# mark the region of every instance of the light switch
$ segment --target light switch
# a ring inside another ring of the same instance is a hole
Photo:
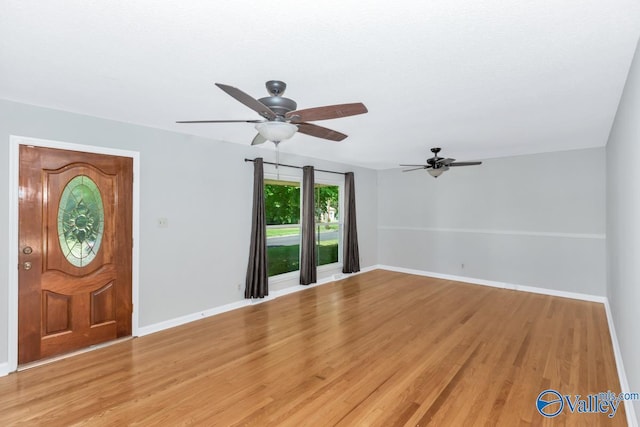
[[[168,228],[168,219],[166,218],[158,218],[157,221],[157,226],[160,228]]]

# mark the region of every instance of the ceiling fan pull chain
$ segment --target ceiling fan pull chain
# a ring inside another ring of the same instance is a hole
[[[279,142],[274,142],[274,143],[276,147],[276,165],[275,165],[277,173],[277,180],[279,180],[280,179],[279,174]]]

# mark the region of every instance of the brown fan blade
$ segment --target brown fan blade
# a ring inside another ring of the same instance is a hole
[[[438,163],[445,165],[449,165],[451,164],[456,160],[452,158],[441,158],[437,160],[437,164]]]
[[[360,103],[352,103],[348,104],[344,104],[312,108],[293,111],[286,113],[285,117],[291,120],[292,123],[297,123],[309,121],[314,121],[332,119],[367,113],[368,111],[364,104]]]
[[[255,111],[263,117],[269,119],[273,119],[277,118],[276,113],[256,99],[252,97],[244,92],[234,87],[225,84],[215,83],[215,85],[240,102]]]
[[[236,123],[240,122],[249,123],[260,123],[264,121],[262,120],[194,120],[192,121],[176,121],[176,123]]]
[[[471,162],[461,162],[451,163],[447,165],[449,166],[464,166],[479,165],[483,163],[479,161],[473,161]]]
[[[316,137],[334,141],[341,141],[345,139],[348,135],[330,129],[313,124],[309,123],[295,123],[298,127],[298,132],[302,133]]]
[[[251,145],[257,145],[265,143],[267,140],[259,133],[258,132],[252,141]]]

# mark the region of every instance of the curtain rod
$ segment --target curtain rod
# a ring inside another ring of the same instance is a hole
[[[277,167],[286,167],[299,169],[303,169],[303,167],[298,166],[279,163],[275,163],[266,161],[263,160],[263,164],[267,164],[274,165]],[[316,169],[314,168],[315,171],[322,172],[344,175],[345,175],[345,172],[340,172],[328,170]],[[255,159],[249,159],[245,158],[244,161],[247,162],[255,162]]]

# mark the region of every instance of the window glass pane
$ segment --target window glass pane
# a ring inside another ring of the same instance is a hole
[[[316,237],[318,261],[317,265],[324,265],[339,262],[339,244],[341,232],[339,205],[339,186],[320,184],[316,184],[315,189],[316,215]]]
[[[300,224],[300,183],[283,181],[265,180],[265,199],[266,217],[267,225]]]
[[[57,219],[59,242],[62,251],[67,260],[76,267],[82,267],[87,265],[94,259],[100,248],[103,234],[104,220],[104,209],[100,192],[96,184],[88,176],[80,175],[69,181],[64,189],[60,200]]]
[[[283,181],[265,180],[265,206],[267,226],[267,241],[268,275],[271,276],[299,270],[300,224],[300,183]]]

